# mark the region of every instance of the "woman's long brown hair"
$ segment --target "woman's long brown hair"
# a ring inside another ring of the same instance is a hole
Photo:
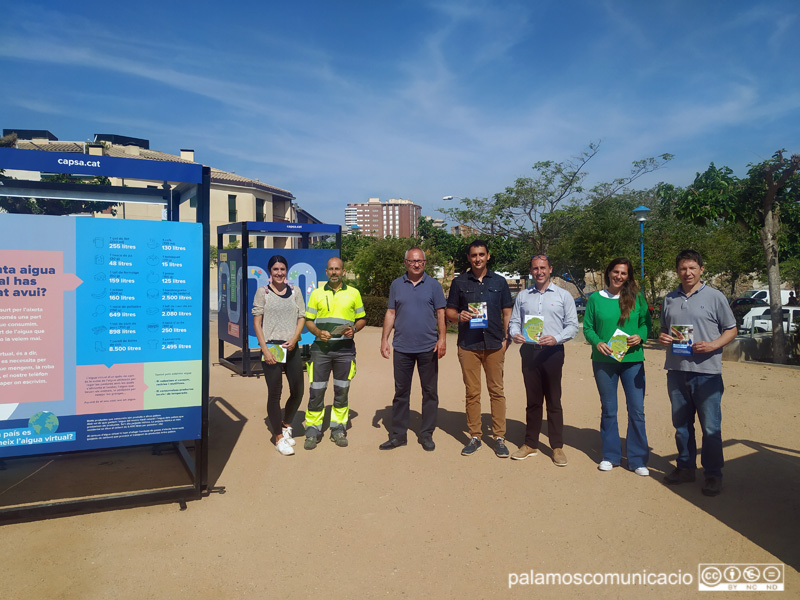
[[[607,287],[610,287],[610,273],[617,265],[623,265],[627,266],[628,276],[620,291],[619,298],[619,303],[621,315],[618,323],[621,327],[629,316],[635,304],[639,289],[634,277],[632,263],[626,258],[619,257],[610,262],[605,271],[604,279]]]

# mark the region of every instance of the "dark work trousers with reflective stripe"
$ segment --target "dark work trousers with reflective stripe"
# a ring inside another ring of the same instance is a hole
[[[311,346],[311,367],[309,401],[305,422],[306,438],[321,435],[324,409],[324,398],[330,376],[333,375],[334,396],[330,427],[332,432],[338,429],[345,432],[349,416],[348,397],[350,382],[355,374],[355,346],[341,350],[331,350],[323,352]]]

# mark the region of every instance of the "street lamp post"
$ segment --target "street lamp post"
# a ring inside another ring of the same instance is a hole
[[[640,224],[640,254],[641,276],[642,285],[644,281],[644,239],[643,235],[644,229],[644,223],[647,219],[647,215],[651,210],[643,205],[633,209],[633,212]]]
[[[448,201],[456,199],[459,200],[464,200],[464,198],[457,196],[447,195],[449,196],[445,196],[441,199],[444,201]],[[490,228],[490,235],[494,237],[494,223],[491,223]]]

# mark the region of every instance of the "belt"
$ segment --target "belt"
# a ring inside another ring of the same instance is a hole
[[[551,346],[538,344],[536,343],[528,343],[527,346],[532,347],[532,348],[537,350],[552,349],[556,349],[560,348],[563,349],[564,344],[559,344]]]

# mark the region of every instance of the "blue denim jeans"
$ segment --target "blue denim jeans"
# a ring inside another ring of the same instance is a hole
[[[672,417],[678,454],[677,467],[685,469],[695,469],[697,450],[694,427],[695,413],[699,419],[702,431],[701,463],[706,477],[721,477],[724,464],[721,433],[721,400],[724,388],[721,374],[707,374],[671,370],[667,371],[667,386],[672,408]]]
[[[617,418],[618,408],[617,389],[620,381],[625,394],[628,416],[627,436],[626,445],[628,466],[631,470],[648,465],[649,449],[646,433],[644,407],[645,375],[643,362],[621,363],[610,363],[594,361],[592,365],[601,403],[601,422],[600,427],[603,459],[619,466],[621,459],[621,443]]]

